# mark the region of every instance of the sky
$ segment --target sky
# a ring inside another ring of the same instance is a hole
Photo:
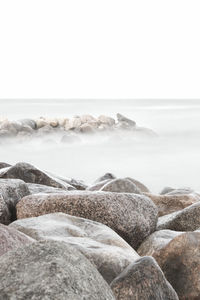
[[[71,0],[0,0],[0,98],[126,98],[200,98],[200,0],[194,0]]]

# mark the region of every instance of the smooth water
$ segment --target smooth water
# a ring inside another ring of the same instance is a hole
[[[114,117],[118,112],[136,121],[138,125],[148,127],[158,133],[159,137],[151,139],[135,140],[125,133],[119,137],[107,135],[102,137],[97,135],[89,137],[82,137],[82,142],[68,145],[57,143],[54,144],[29,142],[24,144],[5,144],[0,146],[0,160],[13,164],[20,161],[25,161],[33,164],[38,167],[64,176],[82,179],[89,183],[106,172],[111,172],[120,177],[130,176],[141,181],[145,184],[154,192],[158,192],[165,186],[179,187],[188,186],[200,191],[200,182],[199,178],[200,168],[200,100],[38,100],[27,100],[0,100],[0,117],[16,120],[22,118],[34,118],[42,116],[53,117],[70,117],[75,115],[90,114],[96,117],[103,114]]]

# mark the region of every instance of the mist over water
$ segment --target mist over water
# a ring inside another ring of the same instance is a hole
[[[116,136],[112,134],[82,135],[80,142],[70,144],[48,143],[43,140],[32,140],[26,143],[0,143],[0,160],[13,164],[20,161],[28,162],[40,168],[60,175],[82,179],[90,183],[106,172],[111,172],[120,177],[129,176],[139,180],[145,184],[154,192],[158,192],[165,186],[179,187],[188,186],[200,192],[200,182],[199,178],[200,168],[200,100],[38,100],[27,100],[0,100],[0,117],[15,120],[23,118],[36,118],[41,116],[52,117],[71,117],[75,115],[90,114],[96,117],[102,114],[113,117],[119,112],[136,121],[138,125],[151,128],[158,134],[158,138],[135,139],[125,131]]]

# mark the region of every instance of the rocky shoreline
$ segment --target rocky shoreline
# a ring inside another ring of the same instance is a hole
[[[108,116],[102,115],[97,118],[90,115],[75,116],[71,119],[67,118],[48,118],[42,117],[34,119],[24,119],[13,121],[6,119],[0,120],[0,142],[5,139],[14,139],[20,141],[25,141],[38,138],[52,136],[57,136],[59,142],[66,143],[78,142],[80,140],[80,136],[83,135],[99,134],[111,132],[117,133],[126,131],[137,137],[153,137],[157,136],[155,132],[151,129],[138,126],[136,122],[118,113],[116,116],[116,119]]]
[[[107,173],[99,178],[89,185],[80,180],[61,177],[39,169],[27,163],[18,163],[12,166],[2,161],[0,168],[0,299],[64,299],[75,300],[88,299],[106,300],[112,299],[123,300],[127,299],[168,300],[179,299],[184,300],[200,299],[200,194],[189,188],[177,188],[166,187],[158,194],[152,194],[148,187],[134,178],[117,178],[112,173]]]

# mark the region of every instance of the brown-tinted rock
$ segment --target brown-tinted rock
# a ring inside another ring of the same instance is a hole
[[[142,183],[141,182],[130,177],[125,178],[127,179],[136,185],[141,192],[143,193],[147,192],[145,193],[149,193],[149,189]]]
[[[6,253],[11,250],[16,249],[19,247],[21,247],[26,244],[29,244],[35,241],[35,240],[21,232],[15,229],[2,224],[0,224],[0,256]]]
[[[172,213],[176,211],[181,210],[197,202],[198,202],[198,200],[195,196],[187,194],[183,195],[168,195],[170,194],[162,195],[156,195],[148,193],[145,193],[156,205],[158,207],[159,215],[160,216],[166,215]]]
[[[25,196],[30,194],[30,193],[27,186],[22,180],[14,179],[0,179],[0,223],[7,225],[8,224],[15,220],[16,220],[16,205],[19,200]]]
[[[134,183],[127,179],[112,179],[114,180],[110,181],[104,185],[101,189],[101,191],[113,192],[122,193],[130,193],[141,194],[141,192],[140,190]]]
[[[94,263],[98,270],[107,282],[110,283],[119,274],[132,262],[139,258],[139,256],[118,234],[108,227],[102,224],[86,219],[76,217],[61,213],[55,213],[32,218],[28,218],[15,221],[10,226],[17,229],[22,232],[37,240],[55,240],[64,242],[72,245],[85,255],[90,261]]]
[[[8,168],[2,169],[0,171],[0,178],[14,178],[21,179],[26,182],[29,183],[34,183],[41,184],[58,188],[61,188],[67,190],[72,190],[75,188],[68,184],[56,178],[54,178],[45,172],[38,169],[32,165],[30,164],[21,162],[16,164],[15,165]]]
[[[162,271],[155,260],[151,257],[146,256],[141,258],[135,262],[131,264],[111,283],[111,287],[116,298],[116,300],[178,300],[178,296],[170,284],[166,279]]]
[[[45,299],[52,300],[58,299],[75,300],[81,300],[85,299],[92,300],[113,300],[115,299],[110,288],[96,269],[85,256],[80,253],[77,249],[65,243],[57,241],[42,241],[21,248],[14,251],[10,251],[6,254],[0,257],[0,299],[36,299],[41,300]]]
[[[187,207],[182,210],[163,216],[158,219],[157,229],[159,230],[164,229],[169,229],[177,231],[193,231],[200,227],[200,202],[197,202]]]
[[[66,194],[33,195],[23,198],[17,206],[17,215],[18,219],[27,218],[57,212],[62,212],[79,217],[85,218],[105,224],[115,231],[135,249],[140,245],[143,240],[155,230],[157,219],[157,209],[153,202],[148,197],[141,195],[121,193],[97,192],[70,192]]]
[[[186,300],[184,299],[193,300],[200,299],[200,232],[187,232],[183,233],[179,233],[172,239],[163,239],[159,237],[157,241],[150,236],[147,240],[150,242],[145,241],[143,245],[139,248],[138,252],[142,255],[146,255],[146,253],[153,256],[156,260],[163,271],[167,279],[171,284],[176,291],[178,295],[180,300]],[[148,249],[148,243],[150,246],[151,250]],[[152,246],[151,244],[150,240],[152,240]],[[156,233],[152,234],[156,236]],[[172,236],[171,232],[169,235]]]

